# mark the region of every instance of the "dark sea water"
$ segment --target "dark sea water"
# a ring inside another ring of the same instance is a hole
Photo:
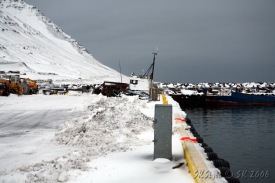
[[[275,183],[275,107],[221,107],[219,108],[207,108],[183,109],[191,120],[196,130],[208,145],[213,148],[214,152],[220,157],[230,162],[230,168],[235,178],[238,177],[241,183]]]

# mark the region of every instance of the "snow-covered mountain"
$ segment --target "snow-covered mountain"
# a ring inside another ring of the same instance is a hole
[[[26,73],[28,77],[35,79],[71,80],[81,78],[96,82],[101,82],[105,80],[120,81],[120,74],[116,71],[102,64],[89,54],[86,49],[65,33],[48,18],[35,7],[26,3],[22,0],[0,0],[0,71],[5,71],[16,70]]]

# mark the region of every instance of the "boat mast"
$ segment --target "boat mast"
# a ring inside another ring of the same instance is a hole
[[[154,57],[153,58],[152,70],[151,74],[150,79],[153,80],[154,70],[155,61],[155,57],[157,54],[157,50],[154,52],[153,53]]]
[[[146,72],[143,76],[143,78],[145,78],[153,80],[154,70],[155,60],[158,50],[157,46],[156,49],[153,53],[154,57],[153,58],[153,62],[150,66]]]

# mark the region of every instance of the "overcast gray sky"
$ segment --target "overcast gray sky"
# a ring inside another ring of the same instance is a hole
[[[34,5],[69,35],[87,48],[94,57],[104,64],[119,71],[119,59],[122,67],[122,73],[129,76],[133,72],[140,74],[148,69],[153,60],[152,53],[156,46],[160,49],[156,58],[155,80],[163,82],[236,82],[259,81],[275,82],[275,0],[269,0],[76,0],[24,0],[29,4]]]

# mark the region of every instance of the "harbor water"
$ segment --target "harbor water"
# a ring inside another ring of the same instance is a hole
[[[213,148],[214,152],[217,153],[218,157],[229,161],[230,165],[230,169],[234,177],[238,177],[241,183],[275,183],[275,107],[220,107],[218,108],[194,108],[184,109],[191,120],[196,130],[208,145]]]

